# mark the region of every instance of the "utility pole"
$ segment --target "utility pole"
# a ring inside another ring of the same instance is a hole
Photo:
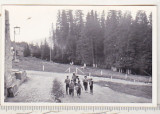
[[[92,59],[93,63],[93,67],[95,67],[95,58],[94,53],[95,55],[94,50],[94,39],[92,37],[92,57],[93,61]]]
[[[15,35],[15,27],[14,29],[14,60],[16,60],[16,48]]]
[[[50,41],[51,39],[50,46],[50,61],[51,63],[52,53],[53,41],[54,29],[53,28],[53,24],[52,22],[52,26],[50,34]]]
[[[52,42],[50,42],[50,61],[51,63],[51,59],[52,55],[51,57],[52,52],[51,54],[52,46]],[[50,40],[52,40],[51,31],[50,33]]]
[[[50,48],[50,63],[51,61],[51,46]]]

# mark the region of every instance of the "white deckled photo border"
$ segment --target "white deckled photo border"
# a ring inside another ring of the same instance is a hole
[[[10,106],[45,106],[80,106],[123,106],[132,107],[130,106],[139,107],[156,107],[157,105],[157,75],[158,77],[157,68],[158,63],[157,59],[158,53],[157,55],[158,44],[158,40],[157,24],[158,26],[157,17],[157,6],[146,6],[151,8],[150,9],[152,10],[152,20],[153,18],[152,25],[152,103],[45,103],[41,102],[37,103],[12,103],[4,102],[4,68],[5,62],[4,64],[5,54],[5,33],[4,35],[5,27],[5,23],[4,25],[5,19],[4,14],[5,9],[5,5],[3,6],[2,7],[2,37],[0,40],[1,48],[0,46],[0,51],[2,54],[1,58],[0,60],[2,64],[0,65],[1,69],[0,74],[1,72],[1,78],[0,76],[1,82],[1,93],[0,91],[1,99],[1,105]],[[88,6],[91,7],[108,7],[106,6],[100,6],[96,5],[98,6]],[[64,6],[62,7],[70,7],[72,6]],[[142,6],[134,6],[137,7],[144,7]],[[112,6],[115,7],[121,7],[119,6]],[[41,5],[44,6],[46,5]],[[84,6],[79,6],[82,7]],[[85,7],[87,7],[86,5]]]

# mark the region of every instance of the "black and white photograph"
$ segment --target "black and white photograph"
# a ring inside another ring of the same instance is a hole
[[[4,42],[4,73],[2,81],[3,87],[2,85],[3,94],[1,95],[4,103],[63,103],[99,103],[114,104],[118,103],[145,104],[153,104],[156,100],[156,76],[157,78],[156,69],[157,64],[156,57],[156,21],[156,6],[15,6],[9,5],[4,7],[3,6],[4,16],[3,38]]]

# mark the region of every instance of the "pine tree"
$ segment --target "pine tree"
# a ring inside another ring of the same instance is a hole
[[[69,29],[67,39],[67,43],[66,41],[67,45],[66,50],[68,59],[71,63],[72,61],[75,62],[76,54],[76,37],[74,29],[75,25],[73,17],[72,10],[69,10],[68,13],[68,17]]]
[[[75,13],[74,21],[75,25],[74,30],[75,30],[76,42],[76,58],[75,63],[78,64],[84,64],[82,58],[82,51],[83,47],[82,44],[83,46],[82,39],[83,41],[82,36],[82,31],[84,28],[83,14],[81,10],[76,10]]]
[[[63,10],[58,12],[56,28],[54,32],[55,35],[53,39],[54,45],[54,49],[53,53],[54,61],[59,62],[68,63],[72,61],[76,64],[82,64],[86,63],[87,65],[91,65],[95,64],[99,67],[107,68],[116,67],[120,72],[124,72],[136,74],[151,75],[152,71],[152,15],[151,13],[148,20],[144,11],[138,11],[135,19],[133,19],[130,12],[121,13],[123,11],[114,10],[110,10],[107,15],[107,17],[105,20],[105,11],[101,12],[101,16],[95,11],[89,11],[86,16],[85,20],[83,20],[83,12],[80,10],[76,10],[74,15],[72,10]],[[41,47],[42,48],[46,47],[43,44]]]
[[[143,44],[141,44],[145,47],[143,48],[142,63],[143,65],[141,67],[143,74],[147,75],[152,76],[152,12],[149,16],[148,24],[147,26],[146,37],[144,37]],[[145,23],[147,23],[146,21]]]
[[[50,59],[50,49],[48,44],[45,38],[44,43],[41,43],[41,59],[43,59],[49,61]]]
[[[116,40],[117,40],[116,31],[118,29],[116,29],[118,25],[117,12],[116,10],[110,10],[108,13],[106,23],[105,37],[104,42],[104,49],[105,59],[105,63],[107,68],[111,68],[113,65],[115,68],[116,64],[115,66],[116,60],[117,47]]]
[[[133,64],[130,63],[134,61],[131,61],[130,59],[131,55],[129,54],[131,54],[129,50],[129,39],[130,41],[129,36],[131,28],[132,18],[132,17],[130,12],[124,12],[126,13],[122,16],[121,12],[117,14],[119,14],[118,20],[119,19],[117,30],[117,37],[116,44],[118,52],[117,53],[116,60],[116,64],[115,64],[117,68],[121,69],[124,73],[126,70],[130,70],[130,68],[131,68]]]
[[[82,63],[86,63],[84,64],[91,66],[93,61],[92,62],[91,56],[92,58],[92,53],[91,42],[89,38],[90,37],[87,37],[85,32],[88,30],[84,29],[81,34],[81,37],[82,41],[81,39],[82,45],[81,53],[82,57]]]
[[[104,10],[101,17],[101,18],[100,20],[96,11],[95,14],[94,25],[95,23],[94,28],[95,28],[93,32],[94,32],[95,39],[94,40],[95,44],[94,48],[95,46],[95,64],[99,66],[105,62],[103,62],[104,60],[104,42],[103,44],[104,40],[105,28],[105,17]]]
[[[59,61],[59,62],[63,62],[63,63],[67,62],[67,55],[66,50],[67,42],[67,38],[69,31],[69,24],[67,20],[67,15],[65,10],[62,10],[62,12],[60,11],[58,11],[57,21],[56,28],[56,52],[57,50],[56,54],[55,59]]]

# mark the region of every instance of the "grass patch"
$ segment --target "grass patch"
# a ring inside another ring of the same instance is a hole
[[[100,77],[109,78],[112,76],[113,79],[119,79],[131,81],[135,81],[148,83],[149,82],[149,78],[148,76],[134,75],[131,74],[126,77],[128,78],[126,78],[124,73],[115,72],[108,69],[102,69],[98,68],[88,67],[84,70],[80,68],[83,66],[75,65],[63,64],[51,62],[46,61],[33,57],[19,57],[20,62],[18,63],[13,62],[13,68],[17,69],[32,70],[38,71],[42,71],[43,67],[44,64],[44,71],[48,72],[52,72],[63,73],[70,67],[71,68],[71,72],[75,72],[77,67],[78,68],[80,69],[86,74],[84,75],[88,75],[90,72],[92,76]],[[102,77],[100,74],[102,70],[103,74]],[[80,72],[78,72],[78,74],[83,74]]]
[[[99,81],[97,82],[93,82],[101,86],[106,87],[107,84],[109,88],[115,91],[128,94],[131,95],[139,97],[143,97],[148,99],[152,99],[152,86],[147,86],[143,85],[139,86],[141,85],[136,85],[124,84],[112,82],[103,81]]]

